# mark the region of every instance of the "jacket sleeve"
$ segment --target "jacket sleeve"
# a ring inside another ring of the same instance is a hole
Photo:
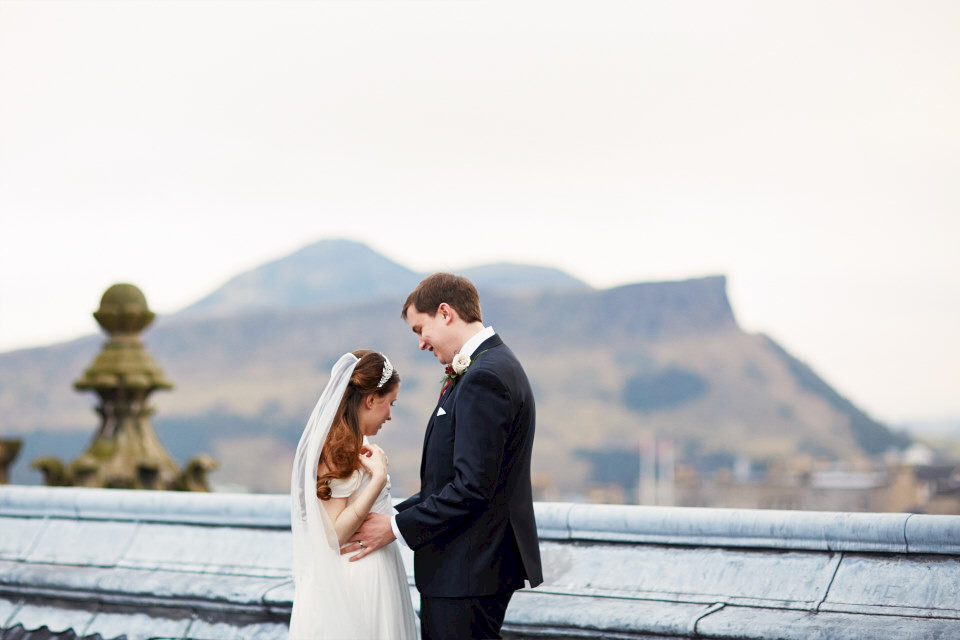
[[[398,512],[403,511],[420,502],[419,492],[412,495],[406,499],[394,506]]]
[[[455,438],[453,452],[453,476],[438,493],[421,497],[419,504],[404,510],[397,517],[397,524],[410,547],[415,550],[429,543],[453,536],[473,522],[477,516],[484,512],[499,490],[500,473],[504,457],[504,444],[514,419],[511,396],[508,388],[493,371],[479,369],[464,376],[456,400],[454,411]]]

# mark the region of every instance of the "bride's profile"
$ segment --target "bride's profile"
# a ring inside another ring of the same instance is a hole
[[[416,626],[405,569],[396,542],[376,550],[360,562],[350,562],[348,557],[339,551],[370,512],[393,514],[386,455],[378,446],[367,442],[391,417],[391,407],[399,391],[400,377],[386,357],[379,353],[364,349],[344,354],[333,367],[330,380],[320,396],[301,437],[294,460],[291,483],[291,519],[294,551],[293,570],[295,591],[290,627],[290,639],[368,639],[411,640],[416,637]]]

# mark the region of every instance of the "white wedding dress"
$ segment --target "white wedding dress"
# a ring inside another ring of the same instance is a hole
[[[418,637],[406,572],[397,543],[393,542],[358,561],[350,562],[348,554],[340,557],[343,580],[342,588],[349,594],[349,599],[360,606],[350,613],[329,611],[326,615],[338,631],[333,635],[305,635],[304,638],[326,638],[366,640],[413,640]],[[332,496],[337,498],[348,497],[348,507],[371,480],[369,475],[358,470],[349,479],[330,481]],[[389,475],[387,484],[378,497],[370,512],[394,515],[390,491]],[[301,605],[311,607],[315,605],[308,600]]]
[[[357,561],[349,562],[350,555],[340,555],[337,537],[331,521],[315,492],[319,454],[332,420],[330,406],[336,409],[357,360],[352,354],[345,354],[335,366],[331,380],[321,396],[301,439],[294,463],[291,491],[291,520],[294,542],[294,571],[295,591],[290,627],[290,640],[415,640],[418,636],[405,568],[396,541]],[[372,478],[359,469],[350,478],[330,481],[332,497],[348,497],[348,507]],[[371,509],[371,513],[394,514],[389,479]]]

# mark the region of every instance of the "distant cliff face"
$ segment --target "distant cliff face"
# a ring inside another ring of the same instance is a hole
[[[679,462],[700,468],[745,455],[764,462],[801,454],[849,461],[904,445],[903,439],[869,418],[768,337],[745,334],[737,325],[721,277],[631,285],[599,291],[554,270],[500,265],[477,276],[486,323],[493,325],[523,362],[535,390],[538,416],[534,465],[538,484],[548,497],[578,492],[618,467],[627,476],[635,471],[639,445],[653,434],[674,440]],[[363,255],[367,248],[346,245],[322,250],[330,260],[310,261],[301,253],[270,267],[284,277],[260,275],[231,282],[246,293],[216,292],[207,298],[209,315],[200,307],[159,321],[143,340],[175,385],[173,392],[154,395],[155,424],[164,443],[181,462],[195,453],[209,452],[223,462],[212,483],[241,485],[264,491],[286,491],[292,454],[303,426],[337,356],[363,346],[388,353],[404,380],[394,416],[378,438],[389,451],[397,495],[416,490],[423,431],[438,394],[443,373],[432,356],[418,352],[416,341],[399,315],[403,300],[421,276],[374,255],[363,259],[371,268],[343,271],[350,255]],[[70,387],[99,349],[100,339],[87,338],[63,345],[0,355],[0,434],[25,436],[21,467],[38,455],[71,456],[75,451],[54,450],[58,445],[81,448],[95,427],[91,401]],[[228,313],[237,300],[272,300],[269,310],[241,304]],[[531,283],[545,280],[541,289],[530,291]],[[298,281],[296,264],[307,271]]]

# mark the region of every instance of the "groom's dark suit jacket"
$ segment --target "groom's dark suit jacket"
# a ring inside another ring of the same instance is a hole
[[[543,581],[533,504],[530,474],[535,422],[534,398],[528,380],[518,360],[497,334],[484,341],[474,352],[474,361],[453,387],[445,392],[427,425],[422,459],[420,492],[397,506],[396,523],[405,541],[414,550],[415,582],[422,595],[435,597],[474,597],[510,592],[523,587],[526,578],[534,587]]]

